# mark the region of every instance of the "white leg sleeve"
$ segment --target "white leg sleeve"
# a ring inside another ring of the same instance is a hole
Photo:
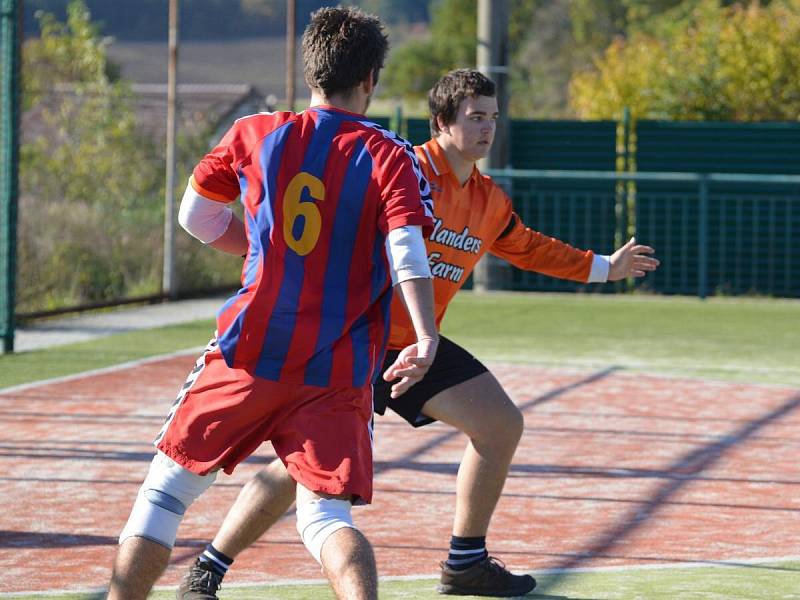
[[[297,506],[296,510],[297,524],[298,531],[304,544],[315,559],[321,564],[321,553],[324,542],[336,531],[345,527],[355,528],[352,521],[351,505],[349,501],[334,499],[320,499]]]
[[[148,474],[139,491],[128,521],[119,538],[120,543],[130,536],[138,536],[154,541],[171,549],[175,543],[178,527],[188,506],[207,489],[212,485],[216,477],[216,472],[203,476],[198,476],[179,465],[159,451],[152,461]]]

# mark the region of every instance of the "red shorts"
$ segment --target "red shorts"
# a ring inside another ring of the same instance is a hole
[[[192,371],[155,442],[157,448],[194,474],[203,475],[221,468],[228,474],[268,439],[294,480],[313,491],[334,495],[352,495],[362,502],[370,503],[372,494],[372,387],[354,388],[328,388],[280,383],[257,377],[242,369],[231,369],[227,365],[213,340]]]

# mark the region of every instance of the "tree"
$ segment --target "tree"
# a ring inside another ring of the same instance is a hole
[[[88,9],[83,2],[72,2],[67,8],[67,17],[64,23],[58,21],[53,14],[44,12],[36,13],[41,33],[39,39],[30,39],[25,43],[23,55],[23,97],[24,107],[28,108],[39,100],[43,92],[60,83],[82,84],[89,85],[100,83],[110,83],[111,78],[116,75],[117,69],[106,60],[106,48],[108,40],[100,36],[98,26],[92,22]]]
[[[383,21],[387,23],[413,23],[427,21],[429,17],[428,10],[428,2],[425,0],[362,0],[356,3],[363,9],[369,12],[380,15]]]
[[[616,37],[629,35],[633,32],[653,27],[655,22],[668,24],[672,19],[657,19],[659,15],[670,13],[673,18],[679,18],[698,0],[550,0],[532,4],[528,14],[517,14],[510,23],[510,45],[512,53],[511,92],[511,114],[518,117],[548,118],[573,116],[567,102],[569,82],[573,73],[590,67],[595,57],[603,52]]]
[[[412,40],[392,53],[386,71],[386,92],[397,97],[417,99],[423,97],[432,86],[446,71],[457,68],[475,67],[477,46],[477,0],[440,0],[432,8],[429,34],[421,39]],[[530,25],[538,4],[537,0],[509,0],[509,54],[513,56],[523,40],[530,32]]]
[[[571,73],[577,68],[587,65],[595,53],[602,51],[616,35],[652,21],[652,16],[675,8],[688,0],[553,0],[508,0],[509,18],[508,38],[510,70],[510,115],[520,117],[564,116],[567,112],[567,89]],[[453,68],[474,66],[476,50],[477,0],[440,0],[433,6],[429,35],[412,41],[394,51],[390,58],[385,79],[386,94],[413,99],[422,98],[433,83],[446,71]]]
[[[159,293],[161,278],[161,254],[164,217],[164,160],[161,141],[140,134],[134,107],[136,99],[127,82],[111,76],[104,39],[83,0],[71,0],[64,23],[51,14],[40,13],[41,38],[28,40],[23,50],[24,95],[23,140],[21,155],[18,285],[17,311],[35,311]],[[187,235],[178,235],[178,268],[184,282],[194,290],[235,284],[242,260],[208,250]],[[209,136],[216,123],[204,123],[193,134],[178,134],[179,180],[185,185],[190,167],[207,150]]]
[[[800,0],[775,1],[766,6],[758,4],[723,6],[713,0],[703,0],[679,23],[654,23],[649,30],[615,40],[591,69],[577,74],[571,79],[571,105],[582,118],[617,118],[627,106],[635,117],[686,120],[800,120]]]
[[[148,201],[158,196],[164,178],[159,156],[152,143],[137,133],[130,89],[124,81],[111,81],[104,44],[83,0],[74,0],[68,7],[66,24],[58,22],[52,14],[40,14],[41,38],[26,41],[23,52],[23,102],[29,127],[24,132],[20,166],[21,182],[19,295],[18,306],[32,311],[63,303],[95,301],[123,295],[128,289],[154,277],[153,261],[140,261],[141,252],[131,252],[131,245],[158,246],[160,214]]]
[[[443,73],[454,68],[475,66],[476,54],[477,19],[477,0],[441,0],[432,9],[429,35],[421,39],[412,40],[394,51],[390,55],[383,81],[384,93],[393,96],[407,98],[422,98]]]

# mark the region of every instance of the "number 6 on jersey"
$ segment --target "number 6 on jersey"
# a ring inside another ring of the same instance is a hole
[[[301,202],[303,190],[307,189],[311,198],[316,201],[324,201],[325,195],[325,188],[323,182],[315,176],[305,172],[300,172],[292,178],[286,189],[283,204],[283,233],[287,246],[296,252],[299,256],[304,256],[311,252],[318,242],[321,229],[321,213],[314,202]],[[294,225],[297,219],[302,216],[304,220],[302,229],[297,238],[294,234]]]

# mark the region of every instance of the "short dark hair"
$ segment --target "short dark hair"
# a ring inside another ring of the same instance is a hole
[[[496,88],[494,82],[478,71],[473,69],[458,69],[449,72],[439,79],[428,93],[428,100],[430,112],[430,127],[432,136],[436,136],[441,132],[436,118],[441,118],[445,125],[455,121],[461,102],[467,97],[489,96],[494,97],[496,93]]]
[[[303,33],[302,44],[305,80],[310,87],[321,90],[327,97],[339,93],[348,93],[371,75],[376,83],[379,71],[383,66],[389,43],[379,18],[352,7],[329,7],[320,9],[312,13],[310,22]]]

